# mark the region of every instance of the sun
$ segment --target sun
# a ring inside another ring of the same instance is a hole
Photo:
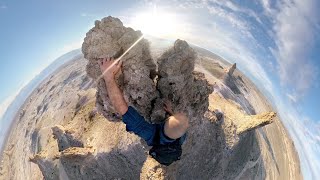
[[[132,25],[137,28],[143,32],[143,34],[149,35],[157,37],[166,38],[174,36],[178,33],[179,29],[179,23],[178,23],[176,15],[173,13],[158,10],[158,9],[155,8],[151,11],[146,11],[137,13],[137,15],[133,17],[132,21]]]

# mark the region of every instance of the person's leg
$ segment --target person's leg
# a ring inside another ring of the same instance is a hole
[[[145,121],[144,117],[139,114],[133,107],[129,106],[128,109],[128,110],[122,117],[123,122],[126,124],[126,130],[134,132],[134,133],[145,140],[149,146],[152,146],[156,131],[156,126],[155,124],[151,124],[146,121]]]

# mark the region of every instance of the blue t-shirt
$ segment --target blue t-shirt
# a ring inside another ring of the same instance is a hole
[[[173,143],[177,140],[179,140],[180,145],[183,143],[186,137],[186,133],[181,137],[177,139],[172,139],[168,137],[164,134],[164,123],[158,124],[151,124],[146,121],[143,116],[142,116],[131,106],[129,106],[127,111],[122,117],[123,122],[126,124],[126,131],[130,132],[134,132],[137,135],[145,140],[149,146],[152,146],[156,144],[164,145]],[[158,136],[159,134],[159,138],[155,138]]]

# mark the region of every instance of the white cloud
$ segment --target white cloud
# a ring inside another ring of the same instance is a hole
[[[96,15],[85,13],[81,13],[81,16],[84,17],[94,17]]]
[[[278,111],[282,113],[280,115],[282,121],[285,125],[289,132],[292,139],[293,139],[295,147],[299,155],[300,162],[300,166],[302,170],[305,179],[317,179],[317,177],[320,177],[320,172],[318,171],[320,168],[320,159],[319,155],[320,149],[320,132],[317,128],[320,124],[310,120],[302,115],[291,105],[286,104],[282,102],[280,96],[275,100],[277,105]]]
[[[239,6],[231,1],[227,1],[211,0],[207,0],[212,3],[217,4],[222,7],[227,8],[233,11],[238,13],[242,13],[246,15],[246,16],[253,17],[255,20],[261,24],[262,24],[262,22],[260,18],[253,10]]]
[[[265,13],[269,15],[273,13],[273,9],[271,9],[270,0],[261,0],[262,7],[264,8],[265,12]]]
[[[286,95],[291,102],[293,103],[297,103],[297,96],[296,95],[287,93]]]
[[[202,28],[197,27],[200,23],[198,22],[193,25],[190,29],[194,30],[188,38],[191,38],[193,42],[200,44],[208,49],[212,49],[219,50],[222,54],[222,55],[226,56],[231,60],[240,64],[245,72],[255,78],[265,89],[270,93],[273,89],[273,85],[267,74],[257,58],[254,54],[250,48],[250,45],[244,43],[239,40],[239,31],[245,35],[250,39],[252,45],[258,44],[251,34],[249,26],[244,20],[237,16],[231,13],[226,13],[225,10],[215,6],[208,6],[207,2],[203,2],[211,14],[219,16],[230,23],[235,27],[236,31],[232,31],[219,27],[221,26],[209,27],[205,27],[205,24]],[[226,6],[228,6],[236,11],[243,11],[245,10],[240,10],[234,4],[230,5],[230,4]],[[206,32],[202,32],[198,29],[207,29],[210,30]],[[199,39],[203,39],[204,41],[198,43]],[[196,34],[198,36],[193,36]],[[210,37],[210,40],[207,38]]]
[[[281,3],[278,3],[277,9],[271,9],[269,0],[262,0],[262,4],[266,12],[268,12],[268,17],[274,22],[272,35],[276,46],[272,51],[278,62],[279,74],[282,85],[286,86],[289,85],[294,88],[295,93],[300,95],[299,100],[306,93],[313,84],[318,72],[318,70],[313,64],[309,56],[310,52],[314,45],[317,34],[317,30],[319,30],[319,15],[317,7],[318,4],[315,0],[297,1],[286,0]]]
[[[227,12],[223,9],[215,6],[207,6],[208,9],[211,14],[216,15],[221,17],[231,24],[233,26],[242,30],[243,31],[248,31],[249,27],[248,26],[244,21],[242,21],[237,17],[231,13]]]
[[[258,17],[252,10],[244,9],[229,1],[206,0],[205,0],[203,1],[202,2],[202,8],[204,8],[208,9],[211,14],[215,16],[217,16],[221,18],[226,22],[232,25],[235,29],[239,29],[242,34],[246,35],[249,39],[254,39],[250,31],[250,24],[246,23],[248,22],[243,19],[239,16],[232,12],[226,11],[225,8],[229,8],[231,10],[235,12],[238,12],[245,13],[257,19],[257,21],[261,21]]]

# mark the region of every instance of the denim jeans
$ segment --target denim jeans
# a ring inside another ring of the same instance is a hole
[[[158,143],[162,145],[173,143],[177,139],[172,139],[168,137],[164,134],[164,123],[158,124],[151,124],[146,121],[145,121],[144,117],[139,114],[132,106],[129,106],[127,111],[122,117],[123,122],[126,124],[126,131],[131,132],[133,132],[140,137],[145,140],[148,145],[152,146]],[[186,137],[186,133],[178,139],[180,144],[184,142]],[[156,133],[159,133],[159,142],[156,142]]]

